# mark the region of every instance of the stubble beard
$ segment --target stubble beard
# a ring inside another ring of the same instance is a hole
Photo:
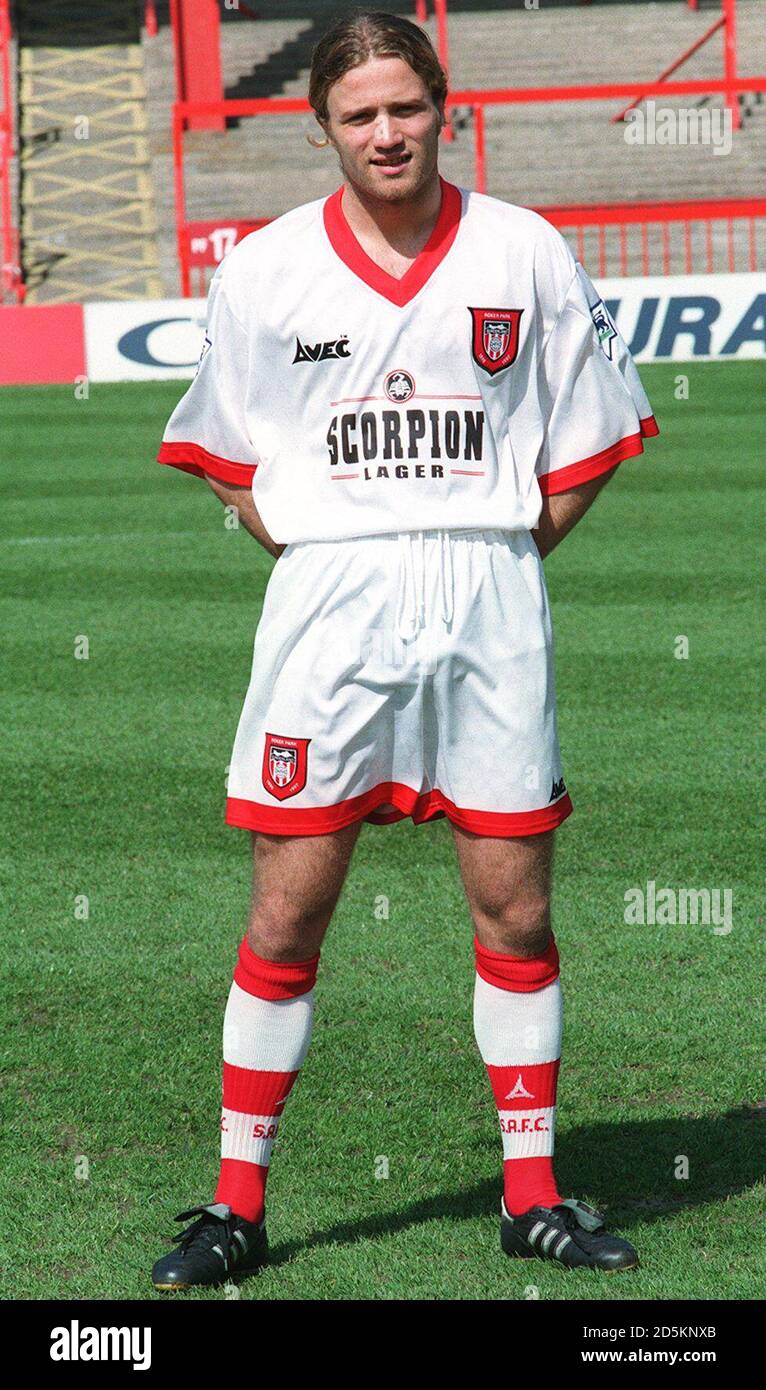
[[[408,167],[408,176],[401,180],[376,178],[368,164],[347,166],[340,151],[338,151],[341,170],[344,177],[362,197],[376,199],[389,205],[416,202],[431,182],[437,170],[438,158],[438,131],[434,141],[425,148],[421,157],[414,155]],[[416,160],[419,167],[419,174],[417,168],[413,170]]]

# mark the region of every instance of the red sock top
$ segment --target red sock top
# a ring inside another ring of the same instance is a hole
[[[240,945],[237,965],[234,972],[234,980],[239,987],[251,994],[270,1000],[286,1000],[306,993],[314,987],[320,957],[319,953],[307,960],[296,962],[274,962],[259,957],[251,948],[245,935]]]
[[[531,992],[542,988],[554,982],[559,974],[559,956],[553,933],[549,945],[544,954],[536,957],[519,957],[493,951],[481,945],[478,937],[474,937],[476,968],[478,975],[489,984],[501,989],[517,992]]]

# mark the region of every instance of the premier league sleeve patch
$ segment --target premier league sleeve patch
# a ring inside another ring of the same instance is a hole
[[[204,359],[212,345],[212,340],[210,337],[208,332],[206,330],[203,343],[199,356],[195,373],[195,377],[197,375],[202,365]]]
[[[282,801],[300,792],[305,787],[307,778],[307,752],[310,739],[297,739],[266,733],[262,774],[263,787],[275,798]]]
[[[589,307],[599,340],[600,346],[609,360],[613,360],[612,344],[617,335],[617,330],[602,299],[593,305]]]
[[[491,376],[513,364],[517,357],[519,346],[519,328],[523,309],[497,309],[468,307],[472,318],[472,353],[477,364]]]

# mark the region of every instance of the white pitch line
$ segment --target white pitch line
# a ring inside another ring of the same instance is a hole
[[[69,543],[103,541],[127,541],[136,539],[192,537],[203,538],[206,533],[195,531],[163,531],[161,532],[101,533],[93,533],[81,535],[47,536],[34,536],[5,539],[0,540],[0,544],[9,546],[22,545]]]

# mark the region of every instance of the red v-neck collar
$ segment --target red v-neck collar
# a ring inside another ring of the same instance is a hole
[[[348,268],[370,287],[399,307],[406,306],[423,287],[450,250],[458,231],[462,207],[462,196],[459,188],[447,182],[439,176],[443,199],[437,221],[426,244],[404,276],[400,278],[391,275],[376,264],[363,249],[347,221],[342,208],[343,185],[325,201],[323,213],[325,229],[333,249]]]

